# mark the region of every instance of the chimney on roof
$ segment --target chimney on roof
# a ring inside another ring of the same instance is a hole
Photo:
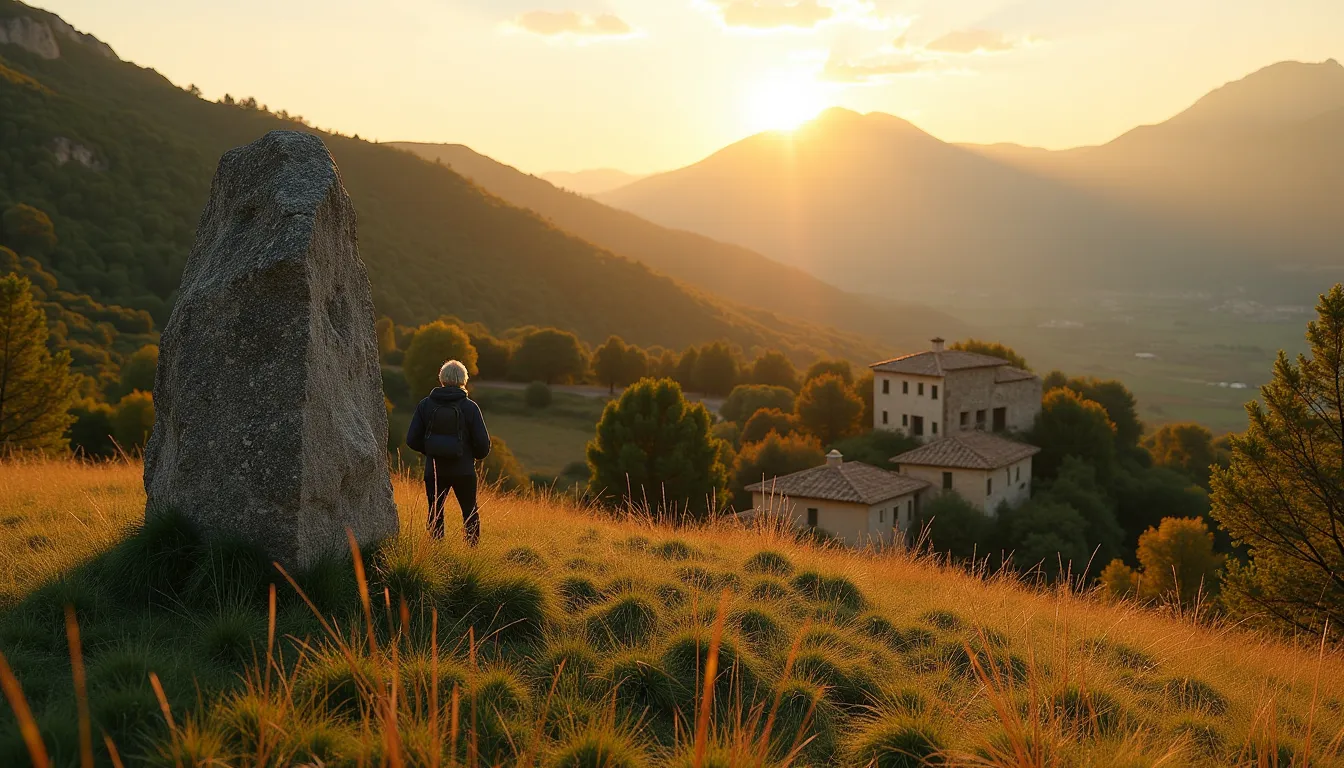
[[[838,450],[832,449],[826,456],[826,466],[838,466],[843,464],[843,455]]]
[[[932,350],[935,352],[940,352],[944,351],[945,345],[945,340],[941,337],[936,337],[931,340],[932,346]]]

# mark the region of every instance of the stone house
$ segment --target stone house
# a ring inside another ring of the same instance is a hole
[[[895,535],[908,529],[918,509],[917,496],[930,486],[925,480],[858,462],[845,462],[839,452],[833,450],[826,456],[826,464],[747,486],[752,495],[754,509],[759,512],[778,514],[790,520],[796,528],[821,530],[851,546],[888,545],[895,541]]]
[[[943,338],[934,338],[931,349],[872,364],[874,375],[874,429],[899,430],[922,440],[929,440],[969,431],[1024,432],[1031,428],[1041,407],[1042,383],[1040,378],[999,358],[976,353],[945,349]]]
[[[956,433],[928,443],[892,458],[900,473],[928,485],[928,498],[951,490],[989,515],[995,515],[1002,504],[1013,508],[1029,499],[1031,490],[1032,458],[1041,449],[992,433],[972,430]]]

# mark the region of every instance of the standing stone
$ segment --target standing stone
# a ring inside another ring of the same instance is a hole
[[[146,449],[144,473],[148,516],[166,508],[180,510],[210,537],[235,536],[258,545],[284,564],[306,568],[325,553],[348,552],[347,527],[362,544],[394,534],[399,526],[386,462],[387,423],[374,328],[375,316],[368,277],[357,250],[355,212],[331,157],[319,137],[275,130],[251,144],[227,152],[220,161],[171,316],[162,336],[155,388],[156,422]]]

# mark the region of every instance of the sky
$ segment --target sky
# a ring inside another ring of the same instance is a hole
[[[460,143],[528,172],[614,168],[641,173],[681,167],[760,130],[788,128],[828,106],[898,114],[948,142],[1009,142],[1054,148],[1102,143],[1135,126],[1165,120],[1215,87],[1277,61],[1344,59],[1344,0],[656,0],[30,0],[110,44],[122,58],[155,69],[179,85],[197,84],[207,98],[244,97],[306,117],[317,126],[373,139]]]

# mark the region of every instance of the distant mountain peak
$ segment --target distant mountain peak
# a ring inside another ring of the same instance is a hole
[[[1288,61],[1272,64],[1211,91],[1188,108],[1168,121],[1168,125],[1185,128],[1215,127],[1223,130],[1299,122],[1336,109],[1344,108],[1344,67],[1333,58],[1319,63]]]

